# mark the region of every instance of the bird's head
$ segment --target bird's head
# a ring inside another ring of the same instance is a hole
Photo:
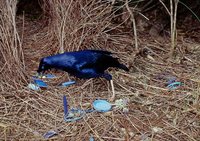
[[[37,72],[37,76],[39,77],[43,75],[46,70],[50,69],[50,64],[47,58],[42,58],[39,65]]]

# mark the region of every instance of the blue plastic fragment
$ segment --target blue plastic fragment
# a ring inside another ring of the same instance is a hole
[[[111,110],[112,105],[108,102],[105,100],[96,100],[93,102],[93,106],[96,111],[101,112],[109,112],[107,111]]]
[[[49,86],[43,81],[39,79],[34,79],[34,82],[40,87],[45,87],[45,88]]]
[[[49,131],[42,136],[47,139],[52,137],[58,134],[58,133],[52,130],[50,131]]]
[[[56,78],[56,76],[52,74],[46,74],[45,77],[51,79],[52,78]]]
[[[91,135],[89,139],[89,141],[94,141],[94,139],[92,135]]]
[[[63,101],[64,111],[64,115],[67,116],[68,114],[68,105],[67,100],[65,94],[63,97]]]
[[[65,87],[70,85],[75,84],[75,81],[67,81],[69,82],[65,82],[60,85],[63,86]]]
[[[170,84],[166,87],[169,88],[167,89],[174,90],[181,86],[183,84],[180,82],[174,82]]]

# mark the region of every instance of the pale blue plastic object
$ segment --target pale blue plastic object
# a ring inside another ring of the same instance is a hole
[[[94,141],[94,140],[93,136],[90,136],[89,141]]]
[[[75,84],[75,81],[67,81],[69,82],[65,82],[60,85],[64,87],[74,84]]]
[[[93,106],[96,111],[101,112],[107,112],[111,110],[112,105],[108,102],[105,100],[96,100],[93,102]]]
[[[34,79],[35,84],[36,84],[40,87],[41,87],[45,88],[49,86],[43,81],[39,79]]]
[[[183,84],[180,82],[174,82],[170,84],[166,87],[169,88],[167,89],[174,90],[181,86]]]

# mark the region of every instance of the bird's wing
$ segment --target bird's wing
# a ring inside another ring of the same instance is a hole
[[[95,70],[97,71],[95,72],[104,73],[104,71],[110,67],[113,67],[125,70],[126,71],[130,70],[124,65],[122,64],[118,61],[118,58],[115,58],[111,56],[112,53],[105,51],[94,51],[95,53],[94,52],[92,59],[93,57],[93,61],[90,63],[85,64],[84,67],[90,67],[94,69]]]
[[[87,62],[83,64],[82,64],[80,69],[82,70],[83,69],[92,69],[99,73],[103,73],[111,64],[110,65],[110,61],[112,61],[113,57],[109,54],[113,54],[110,52],[106,51],[94,50],[90,50],[90,53],[87,54],[88,56]]]

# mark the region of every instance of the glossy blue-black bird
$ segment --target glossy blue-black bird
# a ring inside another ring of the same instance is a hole
[[[65,71],[72,75],[77,76],[75,77],[87,79],[92,78],[102,77],[108,80],[112,80],[112,76],[104,71],[110,67],[113,67],[121,69],[128,71],[129,69],[124,65],[120,63],[119,62],[117,58],[111,57],[112,53],[108,51],[96,50],[84,50],[82,51],[66,52],[64,53],[46,57],[41,59],[38,70],[37,71],[39,75],[43,74],[46,70],[53,68]],[[111,81],[112,89],[114,94],[114,91],[113,82]]]

